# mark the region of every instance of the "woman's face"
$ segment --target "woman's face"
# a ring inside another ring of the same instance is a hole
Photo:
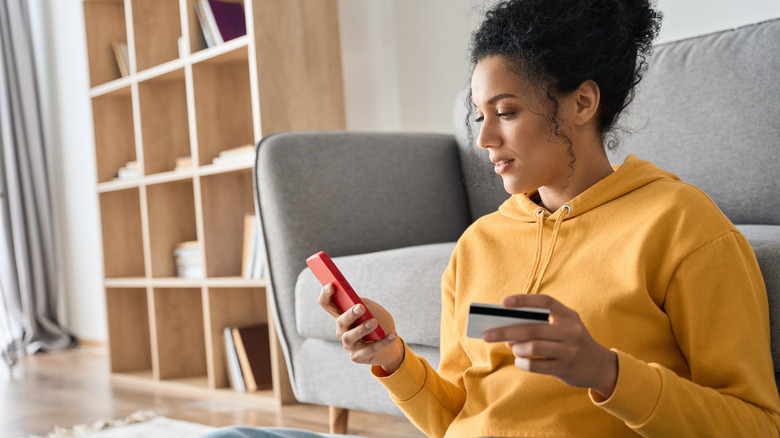
[[[553,127],[544,116],[549,110],[535,97],[534,88],[522,81],[507,65],[502,57],[492,55],[478,62],[472,75],[471,84],[473,102],[476,108],[476,117],[480,124],[477,146],[488,149],[490,158],[495,165],[495,172],[501,175],[505,190],[511,194],[530,193],[541,187],[564,188],[572,171],[568,164],[573,160],[568,152],[569,145],[554,133]],[[559,131],[566,128],[566,116],[563,105],[565,97],[559,97]]]

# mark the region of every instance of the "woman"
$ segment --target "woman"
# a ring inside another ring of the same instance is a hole
[[[372,322],[350,329],[362,309],[339,316],[326,287],[319,301],[336,319],[340,338],[355,362],[368,363],[401,409],[421,430],[432,436],[744,436],[777,436],[780,418],[769,345],[766,291],[750,245],[704,193],[649,163],[631,156],[614,171],[607,158],[603,141],[630,100],[646,66],[644,59],[660,26],[660,15],[645,1],[576,1],[527,0],[502,2],[493,8],[473,38],[472,96],[479,129],[476,145],[487,150],[511,197],[494,213],[477,220],[461,237],[442,280],[441,363],[435,371],[398,338],[366,344],[360,339],[373,328]],[[551,310],[550,323],[485,331],[482,340],[465,337],[468,311],[471,302],[499,303],[509,307],[541,307]],[[386,312],[367,304],[384,328],[393,331],[392,320]]]
[[[779,436],[780,408],[770,352],[766,290],[750,245],[704,193],[649,163],[632,156],[615,169],[608,163],[605,142],[646,68],[645,58],[660,27],[660,16],[646,0],[509,0],[492,7],[473,39],[471,92],[474,118],[479,125],[476,145],[487,150],[511,197],[494,213],[480,218],[461,236],[442,279],[441,362],[437,371],[410,349],[395,332],[392,317],[376,303],[365,301],[376,319],[351,328],[364,309],[360,305],[341,315],[331,299],[332,287],[323,288],[318,301],[336,320],[338,334],[353,361],[372,365],[371,370],[412,422],[430,436],[474,437],[479,436]],[[481,340],[466,337],[469,304],[475,302],[550,309],[549,324],[521,325],[485,331]],[[384,340],[366,343],[361,339],[379,323],[389,335]]]

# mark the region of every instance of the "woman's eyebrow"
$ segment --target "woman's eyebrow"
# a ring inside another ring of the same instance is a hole
[[[517,98],[518,96],[508,93],[503,93],[495,96],[490,99],[487,103],[489,104],[493,104],[501,100],[509,98]]]
[[[487,101],[487,105],[492,105],[501,100],[509,98],[517,98],[519,97],[510,93],[502,93],[493,97]],[[475,103],[477,102],[473,102],[474,106],[478,108],[479,106]]]

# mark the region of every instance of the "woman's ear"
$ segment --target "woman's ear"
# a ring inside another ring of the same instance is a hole
[[[573,94],[576,111],[574,117],[574,123],[577,125],[583,125],[596,121],[600,100],[600,89],[597,83],[591,80],[585,80]]]

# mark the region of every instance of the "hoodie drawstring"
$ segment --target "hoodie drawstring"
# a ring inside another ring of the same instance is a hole
[[[522,294],[529,294],[531,283],[538,267],[541,258],[541,254],[543,235],[543,231],[544,217],[546,213],[545,209],[541,208],[536,211],[537,234],[536,232],[536,249],[534,258],[534,262],[530,271],[525,285],[522,290]]]
[[[537,227],[536,250],[534,258],[534,262],[523,290],[523,294],[537,294],[545,272],[551,260],[560,227],[565,215],[567,216],[571,214],[571,206],[565,203],[561,208],[560,213],[555,222],[552,233],[551,239],[549,245],[546,259],[537,276],[536,272],[539,267],[539,263],[541,259],[541,254],[543,235],[544,218],[546,211],[540,208],[536,213],[537,223]],[[536,281],[530,290],[529,287],[532,281],[536,275]],[[564,216],[564,209],[566,213]]]

